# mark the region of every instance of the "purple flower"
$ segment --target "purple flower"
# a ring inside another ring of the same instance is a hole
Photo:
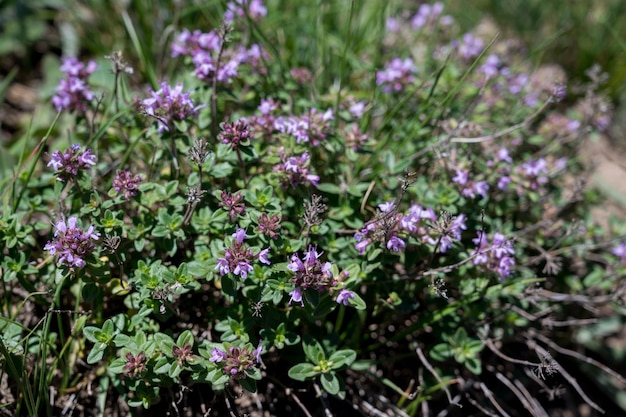
[[[508,78],[508,89],[511,94],[519,94],[527,84],[529,80],[528,75],[522,73]]]
[[[334,119],[334,114],[331,108],[322,113],[314,108],[307,114],[298,116],[278,117],[274,122],[274,129],[279,132],[287,134],[295,138],[297,143],[310,143],[314,146],[318,146],[320,142],[326,138],[330,132],[331,126],[330,122]]]
[[[401,239],[394,235],[390,238],[389,239],[387,243],[387,248],[392,250],[395,252],[404,252],[405,246],[405,241]]]
[[[497,156],[498,160],[503,162],[512,163],[512,159],[509,154],[509,151],[505,148],[500,148],[497,152]]]
[[[499,233],[494,234],[491,244],[489,244],[483,231],[479,231],[477,238],[473,239],[476,248],[472,256],[474,256],[473,265],[483,265],[488,269],[498,274],[501,280],[510,276],[511,270],[515,265],[514,257],[515,253],[512,242],[506,238],[503,234]]]
[[[97,70],[98,67],[94,61],[90,61],[86,66],[75,58],[71,58],[65,57],[61,66],[61,71],[65,74],[65,78],[61,79],[55,90],[56,94],[52,98],[52,102],[58,112],[67,108],[70,112],[75,111],[85,112],[87,109],[87,103],[94,99],[94,95],[89,88],[87,80],[90,75]]]
[[[504,176],[500,177],[497,183],[497,187],[501,190],[503,190],[503,191],[507,189],[510,182],[511,182],[511,178],[509,176],[503,175]]]
[[[221,130],[218,136],[218,140],[223,143],[230,145],[232,149],[236,150],[240,144],[248,142],[251,134],[249,125],[240,119],[236,123],[232,123],[226,122],[221,125]]]
[[[484,75],[488,78],[492,78],[498,75],[499,69],[500,61],[497,55],[491,55],[488,56],[484,64],[480,68]]]
[[[457,169],[455,177],[452,178],[452,181],[459,184],[459,185],[463,185],[467,184],[469,177],[469,175],[467,171],[461,169]]]
[[[123,193],[126,200],[128,200],[137,193],[139,184],[142,180],[141,176],[137,175],[133,176],[129,171],[119,170],[116,174],[112,184],[114,189],[118,193]]]
[[[183,92],[183,87],[182,83],[177,83],[173,90],[166,81],[162,81],[159,90],[150,92],[151,97],[143,100],[141,102],[147,114],[153,116],[159,123],[158,133],[161,133],[166,130],[169,131],[175,121],[183,120],[197,115],[199,109],[203,108],[204,105],[195,106],[194,100],[190,98],[190,92]]]
[[[232,238],[233,237],[236,239],[237,243],[242,243],[244,239],[245,239],[251,236],[247,235],[245,229],[239,228],[238,228],[235,233],[232,234]]]
[[[264,234],[273,239],[275,239],[279,236],[277,232],[280,228],[280,223],[281,217],[277,214],[270,216],[264,213],[258,219],[258,226],[260,233]]]
[[[248,273],[249,273],[253,271],[253,267],[252,266],[249,262],[243,261],[238,261],[233,271],[234,275],[239,275],[242,279],[246,280]]]
[[[415,80],[414,75],[417,70],[413,62],[410,58],[406,58],[403,60],[399,58],[395,58],[388,62],[383,70],[377,71],[376,76],[376,84],[382,87],[382,91],[387,93],[392,92],[397,92],[402,91],[405,86],[412,83]]]
[[[302,299],[302,290],[297,287],[289,293],[290,296],[289,304],[290,306],[292,302],[300,303],[304,307],[304,303]]]
[[[214,269],[220,273],[220,275],[225,275],[232,272],[234,274],[240,276],[244,281],[253,270],[252,262],[257,259],[265,264],[264,259],[269,262],[266,255],[255,254],[244,242],[245,238],[249,237],[242,228],[238,228],[236,232],[231,236],[236,239],[230,242],[232,246],[226,248],[222,258],[218,258]]]
[[[386,21],[386,30],[390,32],[396,32],[400,30],[400,24],[397,18],[389,17]]]
[[[433,245],[439,244],[439,252],[444,253],[449,249],[450,249],[455,241],[460,241],[462,236],[462,231],[467,229],[465,224],[467,217],[463,214],[453,217],[448,213],[444,212],[433,228],[434,235],[429,238],[429,243]]]
[[[259,45],[252,45],[249,49],[239,46],[231,48],[224,47],[223,41],[215,31],[204,33],[198,30],[191,32],[185,28],[176,38],[172,45],[172,57],[181,56],[189,56],[194,66],[194,72],[198,79],[211,83],[215,81],[222,83],[230,83],[232,79],[238,75],[240,65],[246,63],[254,67],[258,65],[264,52]],[[251,0],[249,13],[260,13],[259,1]]]
[[[260,364],[261,357],[260,356],[262,348],[261,340],[258,347],[253,349],[252,345],[248,343],[243,347],[238,347],[234,346],[228,347],[225,351],[216,347],[211,351],[211,355],[209,361],[220,364],[222,366],[222,370],[225,374],[233,376],[238,379],[246,378],[246,371],[250,371],[255,367]]]
[[[337,296],[336,300],[337,304],[342,304],[346,306],[348,306],[349,302],[349,300],[355,297],[354,293],[348,290],[344,289],[342,289]]]
[[[366,106],[366,102],[364,101],[360,101],[354,103],[350,105],[349,110],[350,114],[355,118],[360,120],[363,116]]]
[[[416,14],[412,17],[411,24],[414,29],[418,29],[423,27],[428,24],[432,24],[436,23],[437,19],[443,11],[444,6],[442,2],[437,2],[433,4],[424,3],[420,6]]]
[[[243,199],[243,195],[239,192],[233,193],[228,193],[222,190],[220,198],[219,206],[224,209],[228,211],[231,222],[234,222],[237,218],[245,213],[246,208],[245,203],[241,201]]]
[[[92,225],[85,231],[77,225],[77,218],[73,216],[66,220],[59,220],[55,225],[54,239],[44,246],[44,250],[48,250],[51,255],[59,254],[59,264],[64,264],[73,267],[83,268],[86,265],[85,258],[92,252],[95,247],[94,241],[99,240],[100,234],[95,232]]]
[[[467,33],[463,35],[462,41],[459,43],[458,50],[461,57],[465,60],[470,60],[480,55],[484,47],[483,41],[479,38],[470,33]]]
[[[626,245],[622,242],[621,242],[613,248],[611,252],[614,255],[620,258],[620,261],[622,265],[626,266]]]
[[[219,271],[220,275],[225,275],[229,273],[230,271],[230,265],[229,261],[225,258],[218,258],[217,263],[215,270]]]
[[[378,205],[378,207],[382,213],[391,211],[394,207],[395,205],[394,201],[390,201],[388,202],[382,203]]]
[[[357,245],[356,243],[355,247],[361,256],[362,255],[367,247],[371,242],[369,239],[359,239],[356,237],[358,233],[354,235],[356,240],[357,240]],[[361,235],[363,234],[358,234]]]
[[[266,264],[266,265],[270,265],[271,263],[268,257],[268,256],[270,249],[271,248],[267,248],[262,250],[261,250],[258,255],[257,255],[260,262]]]
[[[320,259],[322,253],[318,252],[314,246],[310,246],[304,253],[301,258],[299,254],[295,253],[291,256],[291,261],[286,268],[295,273],[292,281],[294,285],[294,289],[290,294],[291,298],[290,303],[293,301],[302,303],[302,295],[304,291],[310,288],[319,291],[330,291],[339,283],[338,278],[334,277],[331,271],[332,265],[330,262],[322,262]]]
[[[86,170],[91,166],[96,164],[96,157],[91,152],[91,148],[81,153],[80,150],[81,146],[79,144],[75,144],[63,153],[57,149],[51,156],[47,166],[52,166],[56,172],[59,180],[64,181],[77,176],[80,170]]]
[[[232,23],[235,19],[235,17],[244,18],[248,16],[253,20],[257,21],[267,15],[267,10],[263,4],[263,0],[236,0],[228,3],[227,5],[227,9],[224,15],[224,21],[227,23]]]
[[[218,363],[226,359],[227,358],[227,354],[223,351],[216,348],[211,349],[211,355],[209,359],[209,361]]]
[[[548,173],[547,161],[543,158],[540,158],[536,160],[530,160],[524,163],[520,166],[518,170],[525,180],[529,189],[533,190],[537,189],[541,185],[547,183],[548,179],[547,177]]]
[[[615,255],[616,256],[623,258],[626,257],[626,244],[622,243],[620,243],[612,249],[611,253]]]
[[[310,173],[309,163],[310,157],[309,152],[305,152],[299,156],[286,157],[284,154],[280,156],[283,160],[283,163],[276,165],[273,170],[281,175],[281,182],[283,186],[290,185],[295,188],[300,184],[308,182],[316,186],[320,180],[318,176]]]

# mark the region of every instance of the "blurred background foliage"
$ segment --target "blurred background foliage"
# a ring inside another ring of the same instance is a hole
[[[457,0],[448,0],[448,9],[463,26],[470,29],[486,16],[492,16],[505,37],[517,37],[521,39],[535,58],[543,63],[552,62],[562,65],[572,80],[581,80],[584,76],[584,72],[594,64],[599,64],[609,75],[607,86],[610,96],[615,99],[624,98],[626,73],[626,2],[622,0],[558,0],[554,1],[536,0],[475,0],[470,2]]]
[[[167,65],[168,51],[165,46],[175,26],[201,27],[204,23],[216,26],[227,1],[210,1],[213,7],[207,9],[205,1],[187,0],[6,0],[0,3],[0,56],[13,55],[20,58],[20,72],[22,76],[37,68],[38,57],[50,51],[74,56],[79,52],[95,56],[117,49],[133,49],[131,58],[137,59],[148,80],[154,84],[154,65]],[[527,46],[532,58],[542,63],[553,62],[561,64],[573,80],[583,79],[585,70],[597,63],[609,74],[608,93],[615,100],[624,101],[626,97],[626,1],[620,0],[471,0],[444,0],[445,12],[455,17],[463,31],[469,31],[486,18],[493,18],[503,37],[517,37]],[[325,0],[308,0],[280,5],[278,0],[265,0],[270,10],[276,7],[292,9],[284,14],[293,16],[293,20],[277,22],[268,16],[267,26],[273,26],[278,32],[286,25],[296,25],[303,16],[310,20],[311,10],[319,10],[319,16],[335,16],[340,20],[348,16],[351,7],[366,9],[362,15],[371,29],[376,31],[384,28],[383,16],[394,15],[397,9],[416,8],[423,2],[412,0],[399,0],[377,4],[363,0],[333,2]],[[355,39],[361,42],[368,37],[365,26],[354,23]],[[340,27],[334,19],[320,19],[319,31]],[[6,77],[16,60],[4,60],[0,65],[1,74]],[[156,53],[157,63],[145,59],[149,52]],[[310,40],[322,39],[318,34],[302,33]],[[295,44],[294,40],[284,40],[288,44]],[[336,33],[340,37],[345,37],[346,33]]]

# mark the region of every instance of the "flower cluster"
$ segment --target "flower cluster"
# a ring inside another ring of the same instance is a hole
[[[278,235],[277,231],[280,230],[281,224],[280,226],[281,216],[277,214],[270,216],[264,213],[257,218],[259,232],[267,236],[272,239],[277,239]]]
[[[466,215],[453,216],[444,211],[438,220],[432,208],[426,208],[414,203],[404,214],[398,213],[394,201],[378,205],[380,210],[372,221],[367,223],[359,232],[355,233],[354,237],[357,242],[355,246],[359,253],[363,254],[368,246],[374,242],[382,244],[386,248],[395,252],[404,252],[406,245],[405,239],[410,236],[417,241],[432,246],[441,253],[445,253],[455,241],[459,241],[463,230],[466,230]]]
[[[194,358],[192,350],[192,345],[189,343],[185,343],[182,347],[174,345],[172,349],[172,356],[177,359],[178,364],[182,366],[184,363],[188,363],[193,362]]]
[[[85,258],[92,252],[95,247],[94,241],[99,240],[100,234],[94,231],[94,227],[90,226],[86,231],[78,226],[76,217],[72,216],[67,221],[63,220],[58,221],[55,225],[54,239],[44,246],[44,250],[48,250],[51,255],[60,254],[59,263],[74,267],[82,268],[86,265]]]
[[[542,185],[546,184],[548,181],[547,174],[548,176],[548,166],[545,158],[540,158],[536,160],[531,159],[518,167],[518,171],[522,178],[526,187],[524,188],[531,190],[537,190]]]
[[[486,235],[483,231],[479,231],[477,237],[472,240],[477,247],[473,253],[474,258],[473,261],[474,265],[482,265],[499,275],[501,280],[510,276],[511,270],[515,265],[515,258],[514,260],[515,251],[512,242],[500,233],[495,233],[491,242],[488,242]]]
[[[62,181],[66,181],[72,178],[76,178],[81,170],[85,170],[96,164],[96,159],[95,155],[91,153],[91,148],[83,152],[80,151],[81,147],[79,144],[74,144],[64,152],[57,150],[50,155],[50,160],[46,166],[53,167],[53,168],[57,174],[57,178]]]
[[[236,150],[240,144],[245,143],[250,139],[250,127],[245,121],[241,119],[234,123],[226,122],[221,125],[221,130],[218,136],[218,140],[223,143],[231,146],[232,149]]]
[[[376,84],[382,87],[382,91],[387,93],[394,92],[399,92],[403,90],[405,86],[413,83],[415,79],[414,74],[418,71],[410,57],[403,60],[399,58],[394,58],[386,64],[384,69],[376,72]]]
[[[260,105],[258,107],[259,115],[254,115],[248,118],[247,121],[255,135],[256,136],[262,136],[267,138],[271,137],[275,130],[274,123],[276,119],[275,114],[279,108],[280,103],[272,99],[261,99]]]
[[[287,156],[282,153],[280,155],[283,162],[274,166],[274,172],[279,173],[281,182],[285,186],[290,185],[295,188],[298,184],[303,184],[307,182],[317,186],[320,178],[316,174],[311,174],[309,166],[310,156],[308,152],[305,152],[299,156]]]
[[[240,228],[231,236],[235,238],[232,243],[232,247],[226,247],[224,257],[217,260],[217,264],[215,268],[222,276],[232,272],[234,274],[239,276],[245,280],[249,273],[253,271],[252,263],[256,258],[260,262],[269,265],[270,263],[268,256],[269,252],[269,248],[261,250],[256,254],[244,243],[244,239],[248,237],[244,229]]]
[[[228,212],[229,216],[231,222],[234,222],[237,218],[245,213],[246,208],[245,204],[242,200],[244,195],[239,192],[233,193],[229,193],[222,191],[220,197],[219,206]]]
[[[127,362],[126,363],[123,368],[125,375],[129,377],[135,378],[140,376],[146,372],[147,357],[143,351],[135,356],[131,352],[127,352],[125,356]]]
[[[416,13],[411,19],[411,25],[413,29],[419,29],[428,26],[433,26],[438,23],[446,26],[453,23],[452,17],[447,15],[441,16],[444,6],[442,2],[438,2],[431,4],[425,3],[421,4]]]
[[[456,174],[451,180],[461,186],[461,192],[464,196],[469,198],[473,198],[477,195],[481,195],[483,198],[487,198],[487,193],[489,189],[489,186],[486,181],[474,181],[469,178],[469,172],[465,170],[461,169],[457,169]]]
[[[625,266],[626,266],[626,245],[622,242],[621,242],[615,246],[611,251],[612,254],[620,258],[620,263]]]
[[[311,246],[303,253],[302,259],[296,252],[291,256],[291,260],[287,268],[296,274],[293,279],[294,288],[289,294],[291,297],[289,303],[296,302],[304,306],[303,297],[303,293],[308,289],[313,289],[321,292],[323,291],[334,292],[340,284],[340,280],[346,277],[344,272],[339,277],[335,277],[332,272],[332,264],[329,262],[322,262],[320,259],[322,253],[317,251],[315,247]],[[350,298],[354,298],[354,294],[348,290],[340,289],[336,297],[336,302],[347,305]]]
[[[196,29],[194,32],[184,29],[176,38],[172,45],[172,57],[181,56],[189,56],[194,66],[194,72],[198,79],[208,82],[216,81],[222,83],[228,83],[238,75],[240,64],[249,63],[254,67],[258,66],[263,52],[260,46],[254,44],[248,49],[242,46],[237,48],[225,48],[221,36],[215,31],[204,33]]]
[[[183,87],[182,83],[177,83],[175,87],[171,88],[166,80],[160,83],[160,89],[156,91],[150,91],[151,97],[141,101],[144,111],[149,115],[155,118],[159,123],[158,133],[162,133],[164,130],[170,131],[175,121],[183,120],[189,117],[195,117],[200,109],[204,107],[204,105],[195,106],[193,99],[191,99],[189,92],[183,92]]]
[[[482,52],[484,48],[484,43],[482,39],[476,36],[471,33],[465,33],[462,38],[461,42],[456,42],[458,45],[457,49],[460,56],[464,61],[469,61],[479,56]]]
[[[232,376],[238,379],[242,379],[246,378],[246,371],[251,371],[257,366],[261,365],[261,357],[262,345],[261,341],[256,349],[252,349],[252,346],[248,345],[244,347],[231,346],[224,350],[216,348],[211,349],[211,357],[208,359],[212,362],[220,364],[224,373]]]
[[[89,61],[87,65],[74,58],[68,57],[64,58],[60,69],[65,74],[65,78],[61,79],[55,90],[56,94],[52,98],[52,102],[57,111],[65,110],[84,112],[87,110],[87,103],[94,99],[94,93],[89,89],[88,81],[88,77],[99,68],[94,61]]]
[[[133,176],[129,171],[119,170],[113,180],[112,185],[117,193],[123,193],[125,199],[128,200],[136,194],[138,190],[138,187],[142,180],[142,176],[138,175]]]
[[[367,134],[361,132],[360,127],[356,124],[352,124],[349,129],[345,129],[344,133],[345,137],[345,143],[346,147],[354,150],[358,150],[362,148],[368,142],[369,138]]]
[[[538,128],[538,133],[547,138],[566,138],[579,132],[581,124],[578,120],[575,120],[561,114],[553,114],[548,115]]]
[[[224,21],[227,23],[232,23],[235,19],[235,17],[244,18],[247,16],[256,21],[267,15],[267,10],[262,0],[236,0],[228,3],[227,5],[227,9],[224,15]]]
[[[330,131],[330,121],[334,120],[334,115],[332,109],[328,109],[322,114],[315,109],[311,109],[308,114],[299,116],[279,117],[274,120],[274,129],[279,132],[287,134],[294,137],[297,143],[310,143],[314,146],[318,146],[320,142],[326,138]]]
[[[440,252],[443,253],[450,249],[455,241],[460,241],[462,236],[462,231],[467,229],[465,224],[466,220],[466,216],[462,214],[453,217],[450,213],[443,211],[437,221],[432,227],[434,235],[429,237],[429,243],[439,247]]]

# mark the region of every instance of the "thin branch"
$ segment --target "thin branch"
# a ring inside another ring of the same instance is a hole
[[[518,379],[514,381],[515,386],[520,390],[529,401],[532,405],[535,410],[543,417],[549,417],[548,413],[540,403],[537,398],[533,397],[521,381]]]
[[[294,402],[298,405],[305,415],[307,417],[312,417],[312,415],[311,414],[300,400],[295,394],[291,388],[284,387],[285,389],[285,393],[294,400]]]
[[[521,122],[510,127],[500,131],[492,134],[479,137],[475,137],[471,138],[467,137],[459,137],[451,138],[450,141],[452,143],[478,143],[483,142],[501,137],[513,132],[514,131],[527,126],[528,125],[545,110],[546,107],[554,101],[552,96],[545,101],[541,107],[536,110],[536,111]]]
[[[594,366],[616,379],[623,384],[626,385],[626,378],[603,364],[589,357],[572,350],[567,349],[560,346],[548,338],[534,331],[530,331],[530,337],[536,338],[554,350],[562,354],[572,357],[590,365]]]
[[[425,397],[421,404],[422,416],[427,417],[431,416],[430,415],[430,411],[428,401]],[[418,370],[418,382],[420,387],[424,387],[423,367],[422,369],[421,366]]]
[[[533,416],[538,417],[548,417],[548,416],[543,409],[543,413],[536,409],[526,396],[506,377],[500,372],[495,373],[497,379],[507,386],[512,393],[517,397],[522,404]]]
[[[485,384],[481,382],[479,385],[481,389],[487,398],[498,411],[502,417],[512,417],[508,414],[504,410],[496,400],[493,394]]]
[[[510,357],[501,352],[495,345],[491,339],[484,339],[483,341],[488,348],[495,354],[501,358],[512,363],[514,363],[537,368],[543,365],[540,363],[535,363]]]
[[[313,385],[317,396],[320,398],[324,412],[325,417],[333,417],[333,415],[330,409],[328,402],[319,387],[315,382]]]
[[[447,386],[428,361],[423,352],[418,345],[416,348],[416,353],[418,357],[422,363],[426,368],[434,377],[444,390],[447,397],[449,403],[462,407],[460,404],[454,402],[449,390]]]
[[[554,292],[540,288],[527,289],[525,295],[535,299],[539,299],[543,301],[550,301],[560,303],[572,303],[594,305],[600,305],[612,302],[620,298],[626,291],[626,285],[623,285],[611,294],[593,297],[577,294],[567,294]]]
[[[474,407],[478,408],[481,412],[490,417],[499,417],[498,415],[489,410],[482,406],[479,402],[474,399],[468,394],[466,394],[466,398]]]
[[[593,408],[597,411],[603,414],[606,412],[603,409],[590,399],[578,383],[575,378],[570,375],[557,361],[553,359],[553,364],[561,374],[567,381],[577,392],[580,396],[589,406]],[[537,343],[533,340],[528,340],[527,345],[532,349],[536,350],[539,355],[544,356],[550,356],[548,351],[547,351]]]

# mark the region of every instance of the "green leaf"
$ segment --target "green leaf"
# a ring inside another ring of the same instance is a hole
[[[475,357],[469,357],[465,360],[464,364],[468,370],[476,375],[480,375],[482,371],[481,361],[479,358]]]
[[[169,372],[171,365],[168,358],[164,356],[161,356],[157,361],[155,365],[154,364],[153,372],[157,374],[165,374]]]
[[[87,363],[89,364],[93,364],[99,361],[103,358],[107,345],[103,343],[97,343],[92,349],[88,355],[87,359]]]
[[[364,300],[357,294],[353,292],[354,296],[354,297],[348,299],[348,305],[358,310],[364,310],[368,307],[367,306]]]
[[[175,378],[181,373],[183,369],[182,368],[179,364],[178,362],[173,362],[168,372],[169,377],[174,379]]]
[[[331,372],[320,375],[321,384],[323,388],[330,394],[335,395],[339,393],[340,388],[340,384],[339,380],[337,376],[334,372]]]
[[[317,189],[324,192],[337,195],[341,193],[341,190],[339,186],[335,184],[329,183],[322,183],[318,185]]]
[[[353,363],[356,358],[356,352],[350,349],[343,350],[339,350],[335,352],[329,357],[328,361],[333,363],[332,369],[336,370],[344,366],[349,366]]]
[[[101,341],[99,337],[102,333],[102,331],[100,328],[93,326],[87,326],[83,329],[83,333],[88,340],[94,343],[102,342]]]
[[[305,380],[313,377],[319,373],[319,371],[315,371],[313,365],[309,363],[300,363],[290,368],[288,372],[288,376],[296,380],[301,381],[305,381]]]
[[[194,343],[194,338],[193,333],[189,330],[185,330],[185,331],[181,333],[177,339],[176,344],[177,346],[182,347],[188,344],[193,347]]]
[[[239,380],[239,382],[242,388],[243,388],[249,392],[254,393],[257,391],[256,382],[254,379],[248,378],[244,378]]]
[[[432,359],[439,361],[444,361],[449,358],[453,356],[453,352],[450,344],[446,343],[442,343],[435,346],[430,350],[429,354]]]
[[[308,359],[313,363],[317,365],[320,361],[325,359],[325,355],[322,346],[316,340],[311,337],[307,335],[303,341],[303,349]]]

